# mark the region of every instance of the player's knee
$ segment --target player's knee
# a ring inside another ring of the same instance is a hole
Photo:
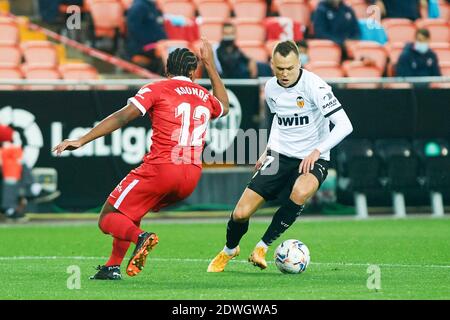
[[[233,221],[244,222],[248,220],[249,220],[250,214],[250,208],[246,206],[238,205],[233,212]]]
[[[103,214],[102,213],[99,217],[98,222],[98,227],[102,232],[106,234],[108,232],[105,232],[104,227],[104,219],[105,215]]]
[[[306,203],[306,202],[310,197],[310,193],[302,188],[294,188],[291,193],[290,198],[293,202],[299,205],[302,205]]]

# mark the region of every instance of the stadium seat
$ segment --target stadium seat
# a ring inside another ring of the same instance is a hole
[[[245,18],[243,19],[249,18],[257,20],[261,20],[265,18],[267,9],[267,3],[262,0],[258,1],[252,0],[234,0],[232,3],[233,11],[236,18]]]
[[[164,62],[167,60],[169,53],[178,48],[189,48],[189,42],[184,40],[159,40],[157,44],[156,49],[158,54],[162,59]]]
[[[59,71],[63,79],[70,80],[87,80],[92,79],[90,80],[98,79],[98,73],[96,69],[92,65],[84,63],[70,63],[64,64],[59,66]]]
[[[237,45],[242,51],[246,56],[254,60],[267,63],[269,57],[265,48],[263,42],[255,41],[241,41],[236,43]]]
[[[195,8],[194,4],[188,1],[184,0],[180,0],[178,1],[174,1],[162,2],[161,5],[161,10],[164,14],[179,15],[183,16],[187,18],[194,18],[195,16]]]
[[[25,79],[32,80],[56,80],[61,78],[61,76],[57,69],[49,67],[42,66],[22,65],[22,70]],[[31,85],[29,86],[24,86],[24,89],[29,90],[53,90],[58,87],[51,85]]]
[[[17,67],[21,64],[22,54],[19,48],[15,46],[10,46],[0,45],[0,67],[5,68],[15,68]]]
[[[55,68],[58,63],[57,51],[55,47],[52,42],[46,41],[29,41],[21,43],[22,50],[25,61],[28,66],[39,66],[49,68]]]
[[[197,23],[199,30],[200,36],[206,37],[209,41],[211,41],[218,42],[222,40],[223,28],[224,21],[220,18],[197,18]]]
[[[0,45],[17,45],[19,41],[19,29],[17,25],[13,19],[8,18],[4,17],[0,17]]]
[[[450,22],[450,4],[444,0],[439,0],[439,4],[440,18],[445,20],[446,21]]]
[[[266,50],[269,56],[270,57],[271,57],[273,50],[278,43],[281,41],[277,40],[269,40],[265,42],[265,44]]]
[[[441,192],[450,190],[450,170],[442,170],[442,168],[450,168],[450,157],[449,152],[450,144],[444,139],[436,138],[438,139],[418,139],[413,141],[414,150],[422,162],[424,170],[422,174],[424,178],[424,185],[430,193],[430,198],[434,216],[443,216],[444,214],[442,196]]]
[[[382,24],[387,34],[388,38],[388,42],[392,43],[393,42],[414,42],[415,40],[416,27],[412,21],[408,19],[396,18],[387,18],[382,20]]]
[[[318,75],[319,77],[324,78],[337,78],[344,77],[344,72],[340,66],[340,65],[334,62],[311,62],[313,63],[308,63],[304,68]]]
[[[347,76],[353,78],[379,78],[382,76],[382,72],[377,66],[373,65],[367,65],[360,61],[350,61],[342,64],[342,66]],[[348,84],[346,88],[364,88],[368,89],[373,88],[378,88],[380,84],[374,83],[364,83],[363,82],[359,83]]]
[[[375,153],[382,159],[383,163],[384,174],[387,178],[386,185],[392,193],[393,204],[396,217],[404,217],[406,213],[404,194],[420,187],[418,178],[419,174],[419,161],[415,154],[411,143],[405,139],[380,139],[375,142]]]
[[[405,44],[406,43],[388,43],[384,46],[388,54],[389,60],[388,66],[387,69],[387,76],[394,76],[395,74],[395,66],[404,48]]]
[[[311,62],[331,62],[340,63],[341,59],[342,52],[340,47],[332,41],[328,40],[308,40],[308,51],[309,57]]]
[[[450,42],[450,26],[449,22],[443,19],[418,19],[415,23],[417,28],[423,28],[427,29],[430,33],[430,42]]]
[[[343,189],[353,192],[356,210],[358,218],[366,218],[368,214],[366,194],[374,190],[379,190],[381,187],[381,182],[379,178],[381,173],[381,163],[379,158],[375,155],[373,145],[370,140],[364,139],[346,139],[337,146],[337,162],[339,178],[339,184]]]
[[[99,78],[98,72],[93,66],[86,63],[70,63],[64,64],[59,66],[59,71],[61,75],[63,80],[95,80]],[[71,90],[87,90],[91,89],[91,86],[77,85],[75,86],[68,86],[64,89]]]
[[[236,41],[245,41],[249,40],[258,41],[262,42],[266,40],[266,33],[264,25],[259,21],[252,19],[234,19],[233,22],[236,28]]]
[[[309,4],[307,1],[285,0],[280,0],[278,3],[278,11],[280,16],[291,18],[294,22],[299,22],[303,25],[308,27],[311,22],[311,9]]]
[[[373,60],[375,64],[379,69],[384,71],[386,66],[387,58],[387,54],[385,48],[379,44],[375,42],[366,41],[362,41],[355,45],[353,51],[355,60],[362,60],[367,58]]]
[[[432,49],[436,54],[438,58],[439,64],[443,63],[450,62],[450,43],[446,43],[444,42],[442,43],[430,43],[430,49]]]
[[[0,67],[0,79],[5,80],[23,79],[23,74],[19,68],[4,67]],[[20,86],[10,85],[0,85],[0,90],[16,90],[20,88]]]
[[[229,3],[225,1],[209,0],[202,0],[197,3],[197,9],[201,17],[206,18],[218,18],[224,20],[229,19],[231,13],[231,9]]]
[[[124,13],[124,9],[121,2],[114,0],[91,0],[88,1],[91,15],[93,20],[95,35],[97,37],[101,37],[114,38],[119,30],[122,34],[124,31],[125,24]]]
[[[442,76],[445,76],[450,77],[450,62],[449,62],[443,61],[445,62],[440,62],[440,69]]]
[[[121,0],[122,5],[125,11],[129,9],[131,6],[134,0]]]
[[[368,5],[366,1],[364,0],[353,0],[349,1],[346,1],[346,2],[353,10],[354,11],[357,18],[358,19],[366,19],[368,18],[368,14],[367,11]]]

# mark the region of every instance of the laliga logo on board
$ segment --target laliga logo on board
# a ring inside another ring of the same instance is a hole
[[[15,130],[14,137],[14,144],[20,145],[23,147],[24,155],[24,160],[28,167],[32,168],[38,160],[40,151],[43,146],[43,138],[42,133],[35,121],[35,116],[28,111],[21,109],[14,109],[10,106],[6,106],[0,109],[0,124],[9,126]],[[22,142],[22,136],[26,140]]]

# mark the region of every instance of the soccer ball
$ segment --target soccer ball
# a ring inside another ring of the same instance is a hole
[[[305,244],[298,240],[294,239],[290,239],[283,242],[279,245],[275,251],[275,263],[278,268],[281,272],[286,273],[295,274],[304,272],[309,264],[310,260],[310,253],[308,248]]]

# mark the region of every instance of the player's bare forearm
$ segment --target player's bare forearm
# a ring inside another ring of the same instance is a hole
[[[214,60],[214,54],[211,45],[206,38],[202,38],[202,46],[200,49],[201,55],[201,59],[210,79],[212,86],[214,96],[222,103],[223,109],[223,115],[228,114],[229,108],[229,102],[227,93],[224,85],[217,71]]]
[[[84,145],[100,137],[107,135],[124,126],[132,120],[136,118],[140,115],[140,111],[136,107],[132,105],[128,105],[121,109],[117,111],[106,118],[99,123],[91,130],[87,134],[80,138],[80,142]]]
[[[65,140],[53,148],[57,155],[61,154],[64,150],[75,150],[92,141],[100,137],[107,135],[111,133],[117,129],[122,127],[132,120],[136,118],[140,115],[140,110],[131,104],[129,104],[120,110],[112,114],[103,120],[87,133],[83,136],[78,139],[74,140]]]

